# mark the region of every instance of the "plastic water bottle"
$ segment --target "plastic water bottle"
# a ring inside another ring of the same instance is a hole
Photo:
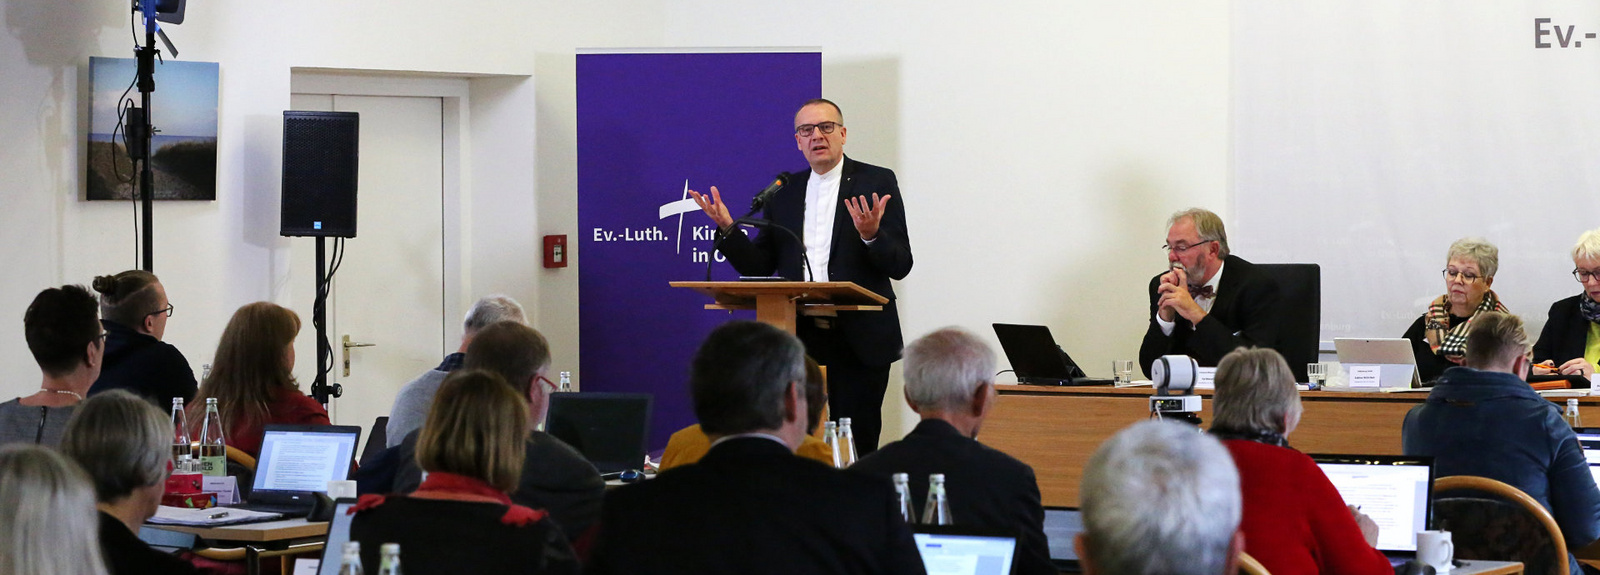
[[[856,447],[851,426],[851,418],[840,418],[839,423],[839,448],[842,458],[843,467],[848,467],[854,464],[858,460]]]
[[[342,551],[342,557],[338,575],[364,575],[364,572],[360,556],[360,543],[355,541],[345,542]]]
[[[915,518],[912,512],[912,507],[908,484],[909,480],[908,474],[904,473],[896,473],[892,476],[900,511],[904,520],[908,523],[915,523]]]
[[[171,414],[171,420],[174,431],[171,449],[173,470],[174,473],[186,473],[192,470],[193,451],[186,421],[186,415],[184,407],[184,398],[175,396],[172,401]]]
[[[400,546],[396,543],[383,543],[380,548],[380,568],[377,575],[402,575],[400,556]]]
[[[824,423],[824,431],[823,442],[830,447],[834,468],[842,468],[842,461],[837,422],[829,421]]]
[[[216,398],[207,398],[205,414],[200,440],[200,463],[202,473],[207,476],[226,476],[226,444],[223,431],[223,427]]]
[[[1577,428],[1582,427],[1579,410],[1579,402],[1577,398],[1568,398],[1566,405],[1565,418],[1572,428]]]
[[[950,525],[952,522],[945,489],[945,474],[931,474],[929,478],[929,488],[923,516],[923,523],[933,525]]]
[[[563,371],[559,373],[559,381],[558,392],[572,392],[571,381],[571,371]]]

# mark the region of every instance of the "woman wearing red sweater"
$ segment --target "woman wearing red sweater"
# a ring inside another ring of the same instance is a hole
[[[300,319],[293,311],[269,302],[256,302],[242,307],[232,316],[221,337],[210,374],[200,386],[194,402],[189,405],[187,419],[193,437],[197,437],[204,420],[206,398],[216,398],[224,427],[227,444],[258,457],[265,424],[331,424],[326,411],[320,404],[300,391],[292,374],[295,361],[293,342],[301,327]]]
[[[1291,370],[1281,355],[1270,349],[1239,349],[1224,357],[1217,368],[1211,432],[1231,453],[1239,472],[1244,511],[1239,530],[1244,534],[1246,551],[1274,575],[1331,573],[1388,575],[1394,572],[1388,559],[1373,547],[1379,531],[1372,519],[1345,504],[1339,493],[1310,457],[1290,447],[1286,439],[1299,422],[1302,408]]]

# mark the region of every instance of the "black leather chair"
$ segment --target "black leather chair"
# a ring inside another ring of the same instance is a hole
[[[1260,268],[1276,280],[1280,288],[1280,316],[1279,341],[1275,348],[1286,358],[1298,382],[1307,382],[1306,364],[1318,362],[1319,356],[1320,316],[1321,307],[1320,292],[1320,266],[1316,264],[1258,264]]]
[[[386,429],[389,416],[378,416],[369,432],[367,441],[359,459],[359,465],[365,466],[372,462],[374,458],[386,449]]]

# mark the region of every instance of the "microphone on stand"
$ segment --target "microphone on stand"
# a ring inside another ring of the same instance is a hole
[[[772,183],[756,195],[752,200],[750,212],[744,216],[747,217],[762,209],[781,188],[787,185],[790,177],[789,172],[782,172],[777,175]]]
[[[763,209],[779,190],[788,184],[790,177],[789,172],[780,172],[771,184],[756,194],[752,201],[750,211],[742,217],[736,219],[727,234],[731,234],[741,225],[754,228],[763,227],[780,230],[793,238],[800,247],[803,267],[807,278],[812,278],[812,272],[804,243],[793,231],[768,220],[752,217],[757,212]],[[716,260],[714,256],[726,234],[718,230],[707,262],[706,281],[712,281],[712,266]]]

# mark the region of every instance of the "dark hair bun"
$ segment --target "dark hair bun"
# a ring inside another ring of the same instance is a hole
[[[93,279],[92,286],[95,291],[108,296],[115,296],[117,282],[115,276],[98,276]]]

